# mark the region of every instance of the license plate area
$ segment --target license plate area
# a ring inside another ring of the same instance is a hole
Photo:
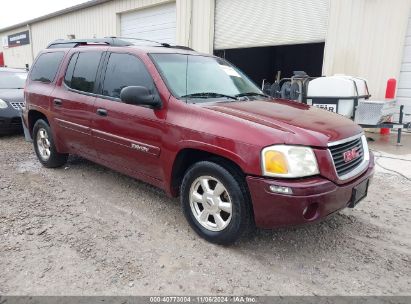
[[[366,197],[368,192],[369,181],[368,179],[355,186],[353,189],[351,198],[350,203],[348,206],[350,208],[354,208],[360,201]]]
[[[336,113],[337,111],[337,105],[335,104],[325,104],[317,103],[313,103],[313,106],[326,110],[332,112]]]

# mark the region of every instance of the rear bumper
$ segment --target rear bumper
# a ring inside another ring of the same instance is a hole
[[[363,174],[348,183],[342,185],[338,185],[320,176],[310,178],[295,180],[277,180],[259,177],[248,176],[247,181],[253,205],[254,215],[256,226],[260,228],[272,228],[299,225],[312,222],[317,221],[337,211],[347,207],[350,204],[353,188],[366,180],[371,178],[374,172],[374,162],[372,157],[368,169]],[[274,193],[269,189],[271,185],[283,186],[292,188],[293,194],[289,195]],[[306,212],[304,216],[304,210],[312,210],[312,212]]]

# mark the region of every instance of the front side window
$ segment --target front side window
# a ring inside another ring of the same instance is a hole
[[[27,73],[19,72],[0,72],[0,89],[23,89],[24,87],[27,76]]]
[[[154,88],[154,84],[152,79],[143,62],[133,55],[127,54],[111,53],[108,61],[104,80],[102,93],[103,95],[115,98],[120,98],[120,93],[123,88],[129,86],[142,86],[147,87],[151,92]]]
[[[166,82],[175,97],[189,99],[194,103],[211,98],[222,98],[235,99],[241,96],[257,96],[264,95],[258,87],[239,70],[221,58],[195,55],[175,54],[150,54]]]
[[[73,89],[85,92],[93,93],[96,79],[97,72],[100,61],[103,52],[86,52],[84,53],[78,53],[73,55],[67,68],[67,69],[64,81],[65,81],[66,85]]]
[[[38,81],[42,82],[47,83],[53,82],[57,72],[60,64],[65,53],[63,52],[53,52],[51,53],[44,53],[39,56],[34,65],[30,74],[30,79],[34,81]]]

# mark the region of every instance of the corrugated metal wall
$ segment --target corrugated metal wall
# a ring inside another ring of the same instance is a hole
[[[213,53],[214,29],[214,0],[177,0],[177,43],[183,45],[191,47],[200,52],[209,53]]]
[[[400,74],[398,82],[398,87],[396,97],[397,100],[400,105],[404,105],[404,114],[411,114],[411,11],[408,20],[407,32],[403,48],[403,53]],[[411,121],[411,116],[405,115],[404,117],[404,121],[409,122]],[[399,116],[395,118],[399,118]]]
[[[374,98],[384,98],[387,78],[394,77],[398,79],[408,19],[411,6],[411,0],[331,0],[329,24],[326,41],[323,68],[323,74],[328,76],[336,73],[340,73],[367,78],[370,91]]]
[[[4,55],[5,63],[9,67],[24,68],[26,63],[31,64],[32,60],[31,49],[31,45],[26,45],[3,49],[2,44],[2,39],[0,39],[0,51],[3,51]],[[7,36],[15,33],[27,31],[29,27],[23,26],[10,31],[0,33],[0,37]],[[31,36],[30,39],[31,42]]]
[[[120,14],[124,12],[145,8],[169,2],[176,2],[177,6],[177,44],[186,45],[190,46],[201,52],[212,52],[213,30],[214,0],[179,0],[175,1],[165,0],[114,0],[105,3],[38,22],[31,25],[33,53],[35,57],[39,51],[45,48],[50,41],[61,38],[66,39],[68,34],[75,34],[76,38],[88,38],[110,36],[120,35]],[[24,67],[24,63],[32,64],[31,51],[30,46],[23,46],[4,50],[5,61],[9,66]],[[24,27],[7,32],[0,33],[0,37],[28,29]]]

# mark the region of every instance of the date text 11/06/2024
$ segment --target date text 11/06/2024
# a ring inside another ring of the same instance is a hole
[[[197,297],[184,296],[180,297],[176,296],[158,296],[154,297],[150,297],[150,303],[256,303],[256,297],[244,296],[229,296],[231,297],[223,296],[195,296]]]

